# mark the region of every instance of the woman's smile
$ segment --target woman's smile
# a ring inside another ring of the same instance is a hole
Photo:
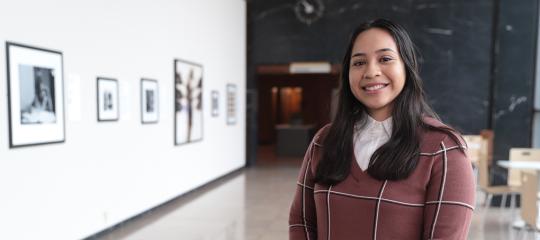
[[[389,84],[387,83],[375,83],[371,84],[367,84],[367,85],[362,87],[363,90],[368,94],[376,94],[382,92],[382,90],[386,88]]]

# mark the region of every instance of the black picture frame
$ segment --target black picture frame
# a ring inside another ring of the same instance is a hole
[[[204,133],[203,120],[204,111],[203,106],[203,84],[204,70],[202,65],[197,63],[180,59],[174,59],[173,64],[174,73],[173,78],[173,84],[174,98],[173,102],[174,114],[174,145],[180,145],[202,141]]]
[[[9,148],[25,147],[65,142],[65,104],[63,58],[63,53],[59,51],[6,41],[5,45],[6,53],[6,62],[7,84],[9,139]]]
[[[120,114],[119,89],[118,80],[114,78],[100,77],[96,77],[96,98],[97,108],[96,106],[97,114],[97,122],[111,122],[118,121],[120,117],[119,114]]]
[[[141,124],[154,124],[159,122],[159,84],[157,80],[146,78],[141,78],[140,85],[140,96],[141,110],[140,108],[141,114]],[[148,90],[154,90],[149,94]]]

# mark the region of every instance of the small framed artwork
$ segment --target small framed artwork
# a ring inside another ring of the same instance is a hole
[[[119,117],[119,95],[118,80],[110,78],[98,77],[97,80],[97,111],[98,121],[118,121]]]
[[[219,115],[219,92],[215,90],[211,91],[211,116],[214,117],[218,117]]]
[[[227,84],[226,86],[227,106],[227,112],[226,119],[227,125],[232,125],[236,124],[237,120],[237,111],[236,113],[237,102],[236,97],[237,99],[237,89],[235,84]]]
[[[65,142],[65,118],[63,66],[63,56],[61,52],[10,42],[6,42],[8,103],[9,121],[9,148]]]
[[[158,88],[158,82],[155,80],[142,78],[141,81],[141,121],[143,124],[150,123],[157,123],[159,119]]]
[[[174,77],[175,81],[174,86],[174,96],[175,116],[174,114],[175,132],[174,141],[175,145],[179,145],[202,140],[203,136],[203,105],[202,101],[203,89],[203,69],[202,65],[187,61],[175,59],[174,62]]]

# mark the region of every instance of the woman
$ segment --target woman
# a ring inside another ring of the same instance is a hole
[[[362,25],[354,31],[342,64],[341,88],[337,113],[333,123],[322,128],[315,136],[307,151],[299,174],[295,198],[291,206],[289,235],[291,240],[303,239],[466,239],[473,212],[475,196],[475,185],[470,161],[464,153],[465,144],[458,132],[440,122],[425,100],[413,43],[404,28],[383,18]]]

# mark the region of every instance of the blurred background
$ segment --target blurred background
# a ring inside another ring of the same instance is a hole
[[[521,212],[521,200],[523,180],[520,174],[513,183],[510,172],[524,170],[534,173],[538,170],[540,139],[540,86],[538,79],[538,0],[449,0],[393,0],[385,1],[363,0],[201,0],[111,1],[24,0],[3,2],[0,8],[0,40],[6,43],[0,54],[0,152],[0,239],[288,239],[288,212],[296,186],[296,179],[303,155],[314,133],[331,120],[335,107],[342,61],[351,32],[359,23],[377,18],[387,18],[405,26],[420,54],[421,75],[429,102],[444,122],[467,135],[475,172],[479,180],[477,207],[469,235],[469,239],[536,239],[536,225],[529,224]],[[56,123],[20,124],[20,100],[28,89],[16,70],[21,64],[54,70],[54,85],[47,87],[55,101]],[[116,118],[100,119],[98,77],[117,80]],[[157,83],[150,98],[142,90],[142,79],[150,79]],[[530,167],[504,165],[507,160],[534,162]],[[145,122],[149,102],[157,104],[151,122]],[[503,193],[493,194],[492,186],[514,187]],[[6,42],[22,45],[27,51],[12,51]]]

